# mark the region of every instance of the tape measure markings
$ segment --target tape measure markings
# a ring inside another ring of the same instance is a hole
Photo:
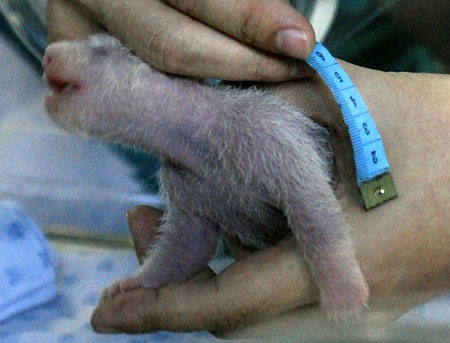
[[[397,196],[395,187],[389,173],[389,164],[385,152],[381,137],[371,116],[367,106],[348,75],[324,46],[320,43],[316,43],[314,50],[306,61],[311,67],[315,69],[330,89],[340,107],[345,122],[348,128],[351,140],[353,146],[357,177],[357,182],[364,206],[367,210]],[[381,187],[389,188],[388,193]],[[370,195],[372,189],[374,193]]]

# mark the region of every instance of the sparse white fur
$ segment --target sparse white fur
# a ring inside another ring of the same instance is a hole
[[[113,296],[119,290],[140,286],[156,288],[188,278],[203,268],[214,254],[218,236],[222,231],[236,237],[245,245],[261,248],[274,244],[291,232],[301,246],[319,287],[323,307],[332,315],[349,314],[357,315],[368,298],[368,289],[355,258],[349,235],[350,230],[331,187],[332,154],[327,131],[281,99],[256,89],[241,90],[228,87],[210,87],[194,80],[165,75],[153,69],[134,56],[116,40],[108,36],[95,36],[88,41],[53,43],[46,52],[46,74],[49,81],[63,79],[66,83],[79,85],[77,90],[57,92],[46,101],[46,108],[54,120],[68,129],[147,149],[162,157],[161,192],[168,205],[159,241],[152,248],[138,275],[114,284],[106,294]]]

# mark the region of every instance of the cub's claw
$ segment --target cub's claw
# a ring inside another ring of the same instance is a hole
[[[140,278],[136,277],[129,277],[116,281],[106,288],[103,291],[100,298],[100,304],[106,301],[113,300],[117,295],[131,291],[140,288],[144,288],[143,282]]]

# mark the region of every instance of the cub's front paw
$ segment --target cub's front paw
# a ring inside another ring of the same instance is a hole
[[[100,298],[100,303],[110,300],[114,299],[118,294],[124,293],[140,288],[144,288],[144,286],[142,278],[136,277],[129,277],[116,281],[106,288],[103,291]]]

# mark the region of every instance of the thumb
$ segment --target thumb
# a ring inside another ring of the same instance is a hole
[[[134,243],[137,257],[140,265],[144,260],[149,248],[156,240],[161,219],[163,215],[163,212],[150,206],[145,205],[141,205],[133,208],[127,212],[127,218],[128,224]]]

